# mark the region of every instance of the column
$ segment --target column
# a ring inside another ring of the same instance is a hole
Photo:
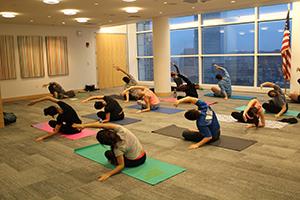
[[[299,90],[300,86],[298,82],[297,81],[300,77],[300,72],[296,72],[296,69],[300,67],[300,20],[300,3],[298,0],[297,2],[293,2],[293,7],[292,14],[293,12],[292,21],[292,42],[291,40],[292,46],[291,45],[292,55],[291,72],[291,76],[290,87],[291,91],[296,92],[300,92]]]
[[[169,24],[168,17],[158,17],[152,19],[153,27],[153,59],[154,81],[154,85],[156,94],[160,96],[165,96],[170,95],[171,90],[170,73],[170,37]]]
[[[2,99],[1,94],[1,84],[0,86],[0,128],[3,128],[4,126],[3,111]]]

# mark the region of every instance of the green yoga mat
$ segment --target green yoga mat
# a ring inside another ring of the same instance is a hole
[[[297,116],[300,112],[299,111],[289,110],[287,112],[282,115],[287,116],[292,116],[297,117]],[[241,111],[245,110],[246,106],[247,105],[245,105],[235,108],[235,110]],[[273,113],[268,113],[271,114]]]
[[[154,159],[147,157],[147,158],[144,164],[140,166],[132,168],[126,168],[122,170],[122,173],[152,185],[155,185],[182,172],[184,172],[186,169]],[[101,164],[111,169],[115,167],[109,163],[104,155],[105,151],[110,149],[109,147],[98,144],[94,144],[92,145],[76,149],[73,151],[77,154]]]

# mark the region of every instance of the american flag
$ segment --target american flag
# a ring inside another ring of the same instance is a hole
[[[282,69],[285,81],[286,80],[290,80],[291,76],[290,72],[291,70],[291,56],[290,39],[290,32],[289,27],[290,29],[289,18],[289,12],[288,10],[287,18],[285,23],[285,27],[283,37],[281,49],[282,63]]]

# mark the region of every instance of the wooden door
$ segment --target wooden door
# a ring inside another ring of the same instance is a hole
[[[1,94],[1,85],[0,87],[0,128],[3,128],[4,126],[3,111],[2,99]]]
[[[116,87],[124,85],[122,78],[125,75],[122,73],[117,71],[113,66],[118,66],[127,71],[127,51],[126,34],[105,34],[101,33],[96,35],[97,53],[98,79],[98,84],[99,88],[107,88]]]

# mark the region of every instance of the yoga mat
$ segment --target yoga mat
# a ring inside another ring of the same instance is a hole
[[[288,123],[276,121],[270,120],[265,120],[265,126],[266,128],[279,129],[283,128],[288,125]],[[234,123],[238,121],[236,120],[232,117],[233,116],[221,114],[217,114],[217,117],[219,121],[223,122]]]
[[[255,98],[257,98],[253,96],[249,96],[237,95],[233,95],[229,98],[232,99],[246,100],[250,100]],[[204,96],[215,97],[213,93],[207,93],[205,94],[204,95]],[[222,97],[218,97],[216,98],[220,98]]]
[[[122,120],[114,121],[110,122],[113,123],[121,125],[126,125],[134,123],[141,121],[140,119],[131,118],[127,117],[126,117]],[[88,118],[90,119],[99,120],[99,117],[95,114],[97,113],[91,113],[93,114],[83,115],[82,117]]]
[[[159,183],[180,173],[185,171],[185,169],[181,167],[164,162],[151,158],[147,157],[145,163],[140,166],[132,168],[126,168],[122,170],[122,173],[152,185],[155,185]],[[75,153],[86,158],[94,161],[101,164],[111,169],[115,167],[109,163],[105,157],[103,153],[111,148],[98,144],[94,144],[92,145],[80,148],[74,150]]]
[[[233,137],[224,135],[221,135],[219,140],[208,144],[211,145],[220,147],[237,151],[241,151],[256,143],[258,141],[244,139],[240,138]],[[151,132],[155,133],[171,137],[180,138],[182,138],[183,140],[182,133],[185,129],[186,131],[186,128],[178,127],[175,125],[171,125]]]
[[[161,107],[159,107],[159,108],[155,110],[152,110],[150,111],[157,112],[168,114],[173,114],[184,111],[185,110],[173,108]],[[141,110],[141,106],[139,105],[133,105],[126,107],[129,108]]]
[[[297,117],[297,116],[300,112],[299,111],[289,110],[287,112],[282,115],[286,116],[290,116]],[[235,108],[235,110],[242,111],[246,108],[246,105],[245,105]],[[273,114],[275,113],[270,113],[263,111],[267,114]]]
[[[108,95],[111,97],[115,99],[124,100],[124,97],[120,95],[116,94],[111,94],[113,95]]]
[[[68,135],[70,134],[62,134],[60,135],[71,140],[76,140],[93,135],[96,135],[97,133],[97,131],[85,128],[80,133],[74,134]],[[31,125],[33,127],[46,132],[53,132],[53,128],[48,125],[48,122],[44,122],[40,123]]]

